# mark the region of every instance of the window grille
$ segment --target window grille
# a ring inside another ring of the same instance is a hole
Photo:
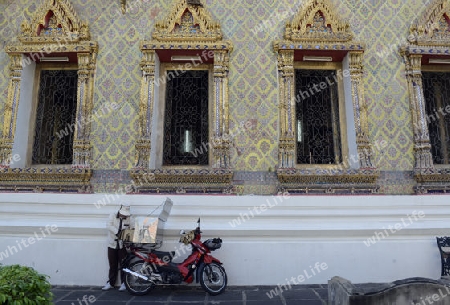
[[[73,156],[73,141],[75,129],[75,123],[77,96],[77,83],[78,77],[77,70],[41,70],[40,77],[36,116],[35,133],[32,157],[32,164],[72,164]]]
[[[208,71],[204,70],[195,70],[181,71],[167,70],[167,76],[168,80],[166,88],[166,102],[164,124],[164,144],[163,165],[208,165],[209,155],[208,151],[210,146],[208,123],[209,119],[208,104]]]
[[[342,162],[341,153],[341,146],[339,116],[339,104],[336,71],[332,70],[309,70],[299,69],[295,71],[296,83],[296,114],[297,138],[297,164],[338,164]]]
[[[450,105],[449,101],[450,95],[450,73],[440,72],[422,72],[424,93],[426,102],[425,104],[426,118],[428,126],[432,155],[434,164],[449,164],[450,141],[449,137],[450,125],[450,119],[449,115]]]

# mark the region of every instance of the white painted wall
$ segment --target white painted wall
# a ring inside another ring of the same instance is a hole
[[[171,195],[174,205],[165,228],[165,244],[162,250],[174,250],[178,245],[179,229],[193,229],[199,216],[202,221],[203,239],[220,236],[224,242],[222,248],[213,253],[222,260],[228,273],[230,285],[271,285],[284,284],[290,279],[306,272],[311,276],[311,267],[316,263],[326,263],[328,268],[306,280],[301,284],[325,283],[336,274],[357,283],[370,282],[388,282],[409,277],[426,277],[436,279],[440,277],[440,259],[435,237],[450,234],[450,208],[447,196],[301,196],[282,197],[256,196],[213,196]],[[67,285],[102,285],[106,282],[107,269],[105,224],[109,213],[117,211],[119,200],[97,209],[93,203],[104,198],[104,194],[4,194],[0,195],[0,247],[1,263],[5,265],[17,263],[29,265],[50,276],[52,284]],[[130,195],[125,198],[132,206],[132,213],[136,215],[146,215],[165,200],[166,196],[148,195]],[[390,233],[388,237],[369,247],[364,244],[364,240],[385,229]],[[20,239],[32,237],[36,234],[42,239],[19,250]],[[246,212],[251,218],[233,228],[229,222]],[[274,206],[253,217],[248,211],[263,204]],[[55,225],[59,229],[43,239],[41,230],[47,225]],[[424,213],[425,217],[416,221],[410,222],[407,215],[415,211]],[[398,222],[403,228],[394,234],[389,232],[389,225],[394,227]]]

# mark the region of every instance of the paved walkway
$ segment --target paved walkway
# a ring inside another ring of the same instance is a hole
[[[130,295],[127,291],[121,292],[117,290],[102,291],[100,287],[73,287],[57,286],[52,289],[54,296],[54,304],[61,305],[88,305],[93,304],[97,305],[134,304],[142,305],[148,303],[159,305],[187,305],[191,304],[232,305],[327,305],[327,300],[328,294],[326,285],[302,285],[298,286],[294,286],[289,290],[283,292],[281,296],[274,296],[271,298],[267,295],[274,287],[263,286],[259,287],[255,286],[248,287],[227,287],[227,289],[223,294],[216,296],[211,296],[206,293],[198,286],[172,286],[158,287],[151,291],[148,295],[142,296],[136,296]]]

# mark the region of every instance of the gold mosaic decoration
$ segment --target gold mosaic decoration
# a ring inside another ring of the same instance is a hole
[[[141,42],[141,49],[143,56],[141,63],[143,74],[141,85],[141,97],[139,117],[139,138],[136,143],[136,167],[131,174],[134,181],[142,181],[141,177],[150,173],[154,174],[155,179],[141,186],[141,189],[162,190],[167,188],[173,192],[173,183],[182,189],[177,192],[200,188],[215,191],[220,187],[224,192],[229,192],[232,175],[230,160],[229,112],[228,91],[228,78],[229,54],[232,50],[231,43],[222,39],[221,25],[212,20],[208,11],[201,5],[185,0],[176,0],[173,8],[164,20],[157,22],[152,36],[154,40]],[[214,112],[211,124],[214,128],[212,146],[213,165],[206,168],[193,168],[188,166],[176,171],[169,167],[155,170],[149,169],[153,115],[153,105],[161,101],[154,100],[155,80],[155,58],[157,50],[161,51],[184,50],[198,50],[198,53],[212,52],[214,61],[213,68],[213,94],[214,100],[209,103],[213,105]]]
[[[367,106],[364,98],[363,75],[362,63],[364,48],[363,44],[353,41],[353,35],[349,30],[349,24],[339,20],[331,7],[331,3],[327,0],[310,0],[301,11],[297,13],[292,22],[286,24],[284,40],[274,42],[274,48],[278,55],[278,62],[280,93],[280,135],[278,169],[277,173],[283,191],[290,190],[298,191],[305,188],[300,185],[305,184],[313,184],[324,183],[322,187],[315,187],[324,192],[329,192],[336,187],[330,184],[355,184],[350,188],[355,189],[362,185],[364,190],[368,189],[364,184],[375,182],[378,176],[377,172],[371,161],[372,154],[369,136],[367,113]],[[327,50],[331,52],[344,51],[348,53],[350,70],[353,109],[355,118],[356,140],[360,170],[350,170],[347,163],[324,170],[323,166],[312,166],[312,170],[299,168],[296,164],[295,139],[295,103],[294,54],[295,50],[309,50],[313,52],[317,50]],[[375,185],[369,188],[372,193],[379,188]]]
[[[6,51],[10,57],[10,82],[5,109],[2,137],[0,141],[0,181],[2,189],[29,189],[31,185],[35,185],[37,190],[54,189],[56,185],[61,189],[67,190],[90,191],[89,180],[92,174],[90,167],[91,152],[90,133],[90,122],[89,117],[92,112],[94,84],[94,74],[96,61],[97,43],[89,40],[90,36],[87,24],[81,22],[72,6],[68,0],[45,0],[44,4],[34,14],[31,22],[24,21],[21,26],[21,31],[18,37],[19,43],[8,45]],[[22,56],[28,54],[39,54],[39,58],[52,53],[76,53],[78,60],[78,85],[76,121],[82,124],[76,124],[74,136],[72,169],[65,167],[10,169],[10,162],[16,129],[16,124],[21,85],[22,61]]]
[[[424,55],[443,56],[448,56],[450,51],[450,25],[447,20],[450,15],[450,7],[448,1],[444,0],[437,0],[432,2],[424,14],[416,23],[411,26],[408,38],[408,43],[401,48],[401,53],[404,59],[406,67],[406,74],[413,120],[415,164],[414,169],[415,178],[418,183],[415,189],[417,193],[426,193],[430,191],[448,191],[450,184],[450,167],[434,167],[431,149],[430,138],[427,125],[427,116],[425,108],[425,101],[423,89],[422,76],[422,58]]]

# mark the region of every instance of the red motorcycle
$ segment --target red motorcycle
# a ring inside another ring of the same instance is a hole
[[[186,245],[192,245],[192,252],[182,263],[175,263],[171,262],[176,252],[163,252],[154,250],[150,250],[132,245],[130,247],[130,252],[122,265],[122,269],[125,273],[124,283],[128,292],[134,295],[145,295],[157,285],[180,284],[184,281],[189,284],[193,282],[195,277],[197,284],[199,281],[203,289],[211,295],[217,295],[221,293],[226,289],[227,283],[227,276],[221,262],[210,254],[211,252],[220,248],[223,241],[219,238],[209,239],[201,243],[200,218],[196,229],[186,233],[182,231],[180,241]]]

